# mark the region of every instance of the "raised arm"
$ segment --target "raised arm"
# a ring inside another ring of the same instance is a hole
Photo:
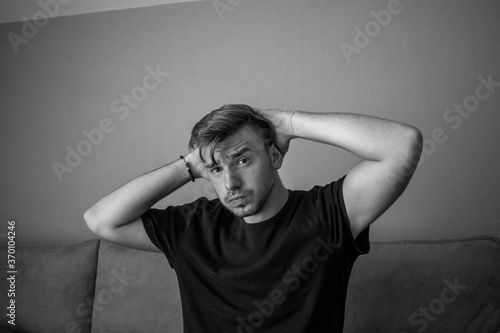
[[[365,115],[342,113],[317,113],[298,111],[293,112],[289,111],[255,109],[256,112],[268,120],[274,126],[277,136],[277,144],[284,154],[288,150],[289,141],[293,138],[301,138],[333,145],[347,150],[363,159],[349,171],[343,184],[343,194],[347,212],[350,220],[352,233],[354,237],[374,221],[399,197],[406,187],[418,163],[422,147],[422,136],[419,130],[412,126],[398,122]]]
[[[167,165],[138,177],[132,180],[103,198],[85,212],[84,217],[86,224],[93,233],[105,239],[123,245],[150,251],[159,251],[149,238],[142,223],[141,216],[159,200],[176,190],[190,180],[189,175],[183,161],[179,159]],[[184,157],[189,164],[196,178],[203,176],[205,170],[193,167],[204,165],[197,160],[198,153],[194,151]]]

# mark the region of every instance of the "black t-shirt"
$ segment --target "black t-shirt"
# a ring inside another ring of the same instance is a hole
[[[343,199],[341,179],[325,186],[316,186],[308,191],[289,191],[289,197],[285,205],[274,217],[260,223],[250,224],[235,216],[218,201],[201,198],[192,203],[179,206],[170,206],[163,210],[151,209],[142,216],[144,226],[153,243],[162,251],[177,274],[182,305],[184,328],[185,332],[249,333],[254,332],[341,332],[343,327],[345,303],[349,277],[355,258],[369,251],[368,227],[354,240],[351,233]]]

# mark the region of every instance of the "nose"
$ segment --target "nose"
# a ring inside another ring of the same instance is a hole
[[[225,173],[224,178],[225,186],[226,190],[231,191],[238,190],[241,186],[241,180],[239,174],[235,171],[228,169]]]

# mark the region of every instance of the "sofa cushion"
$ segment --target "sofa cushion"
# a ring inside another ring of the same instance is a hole
[[[162,253],[147,252],[121,246],[102,240],[99,251],[98,270],[96,285],[92,326],[92,332],[98,333],[123,332],[174,333],[183,331],[181,306],[176,276]]]
[[[500,331],[500,243],[498,239],[490,237],[478,237],[465,239],[445,241],[410,241],[379,243],[372,243],[371,254],[359,258],[352,272],[347,301],[345,333],[366,332],[374,333],[381,332],[459,332],[488,333]]]
[[[0,327],[20,332],[55,333],[71,331],[76,332],[90,332],[91,318],[91,301],[94,291],[97,258],[98,240],[93,240],[74,245],[58,246],[17,246],[15,254],[17,275],[15,273],[15,309],[16,313],[15,327],[6,322],[11,319],[4,314],[10,298],[6,297],[9,284],[5,277],[0,280],[1,299],[0,306],[3,310],[0,319]],[[7,270],[7,248],[3,246],[0,250],[0,269],[4,274]]]

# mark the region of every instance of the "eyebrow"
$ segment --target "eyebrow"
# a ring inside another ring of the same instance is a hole
[[[251,149],[247,147],[244,147],[234,152],[229,155],[229,159],[233,159],[247,152],[247,151],[251,151]],[[209,164],[205,164],[207,168],[212,168],[218,166],[218,164],[216,163],[211,163]]]
[[[230,158],[232,159],[241,155],[248,151],[252,150],[251,149],[247,147],[245,147],[241,149],[234,152],[229,155],[229,159]]]

